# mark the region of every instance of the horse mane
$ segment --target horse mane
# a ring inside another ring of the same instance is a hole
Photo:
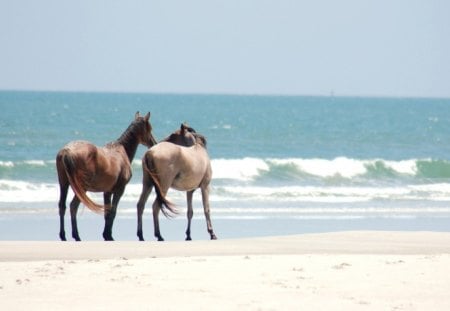
[[[201,134],[197,133],[195,129],[191,127],[186,123],[182,123],[180,128],[171,134],[167,137],[161,140],[161,142],[170,142],[174,143],[176,141],[176,137],[182,135],[180,134],[184,131],[189,133],[193,136],[195,140],[195,144],[199,144],[205,148],[206,148],[207,144],[206,137]]]
[[[198,143],[202,145],[202,146],[206,148],[207,144],[206,137],[201,134],[197,133],[195,129],[191,127],[186,123],[183,123],[182,126],[185,130],[193,135],[196,140],[196,143]]]
[[[193,133],[193,134],[196,139],[196,143],[202,145],[206,150],[207,146],[207,142],[206,137],[202,135],[197,133]]]
[[[120,144],[124,145],[127,144],[134,139],[136,139],[136,138],[135,134],[139,125],[140,124],[138,124],[140,120],[136,120],[132,122],[128,127],[121,135],[118,139],[110,143],[111,144]]]
[[[183,128],[189,132],[192,133],[196,133],[196,130],[188,125],[187,123],[183,123],[182,125],[182,129]]]
[[[120,145],[124,147],[127,155],[130,160],[133,159],[137,149],[137,143],[138,137],[135,135],[138,131],[139,126],[142,126],[143,117],[139,117],[139,118],[133,121],[121,135],[118,139],[107,144],[106,147],[114,147]]]
[[[161,140],[161,142],[173,142],[177,139],[175,138],[182,135],[180,134],[184,131],[190,133],[195,137],[196,132],[194,128],[190,127],[187,123],[183,123],[180,128],[171,134],[167,137]]]

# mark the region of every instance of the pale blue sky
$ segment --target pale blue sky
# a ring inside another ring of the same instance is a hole
[[[390,96],[450,97],[450,1],[379,0],[375,1],[353,0],[292,1],[282,0],[226,0],[96,1],[0,0],[0,89],[142,92],[329,95]]]

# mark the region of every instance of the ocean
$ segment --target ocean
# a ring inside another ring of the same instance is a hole
[[[58,240],[59,225],[57,204],[59,195],[54,157],[59,149],[71,140],[87,140],[101,146],[119,137],[133,119],[136,111],[150,112],[154,136],[158,140],[166,137],[185,122],[207,137],[209,154],[212,160],[213,176],[210,201],[213,225],[218,238],[231,238],[351,230],[413,230],[450,231],[450,99],[276,96],[167,94],[80,93],[0,91],[0,240]],[[141,159],[147,148],[141,145],[133,162],[133,176],[119,205],[113,233],[116,240],[136,240],[136,205],[141,189]],[[182,212],[174,219],[161,219],[161,232],[167,240],[184,240],[186,200],[184,193],[171,190],[168,196]],[[79,229],[82,240],[102,240],[103,218],[81,206],[78,216]],[[193,239],[208,239],[199,190],[194,195],[194,220],[192,230]],[[153,240],[151,205],[154,199],[154,192],[147,203],[144,215],[144,235],[147,240]],[[70,215],[66,214],[66,231],[70,237]],[[89,193],[93,199],[101,203],[102,195]]]

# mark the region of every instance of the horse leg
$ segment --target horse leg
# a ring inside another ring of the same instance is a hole
[[[60,225],[60,229],[59,236],[62,241],[66,241],[65,229],[64,220],[66,209],[66,202],[68,191],[69,183],[63,183],[65,184],[60,184],[60,199],[58,204],[59,208]]]
[[[122,187],[122,188],[115,192],[113,196],[112,203],[112,204],[108,210],[105,209],[105,226],[103,234],[105,241],[114,241],[113,237],[112,236],[112,230],[113,224],[116,214],[118,204],[120,199],[124,192],[125,188],[126,187]]]
[[[104,211],[105,227],[102,235],[105,240],[107,240],[105,236],[106,228],[106,221],[108,213],[110,212],[112,208],[111,201],[112,197],[112,193],[110,192],[104,192],[103,195],[104,199],[104,203],[105,209]]]
[[[70,204],[71,223],[72,225],[72,237],[77,241],[81,241],[81,240],[79,236],[77,225],[77,218],[76,220],[78,208],[80,204],[80,201],[76,195],[74,195],[74,197]]]
[[[145,180],[145,176],[144,175],[143,187],[139,200],[137,204],[137,216],[138,220],[137,229],[137,237],[138,235],[140,241],[144,241],[142,227],[142,218],[145,206],[145,204],[152,190],[153,186],[148,184]]]
[[[191,222],[193,215],[193,210],[192,201],[194,190],[187,192],[187,215],[188,223],[186,233],[186,241],[188,241],[192,240],[191,237]]]
[[[164,241],[160,233],[159,222],[159,213],[161,208],[161,204],[157,198],[156,198],[154,202],[152,207],[153,211],[154,232],[154,236],[159,240],[157,241]]]
[[[212,225],[210,217],[209,195],[209,185],[208,185],[201,188],[202,200],[207,227],[207,230],[210,235],[211,239],[212,240],[216,240],[217,238],[213,231]]]

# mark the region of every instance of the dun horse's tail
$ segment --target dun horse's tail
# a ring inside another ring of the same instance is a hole
[[[93,211],[97,213],[104,213],[105,206],[98,204],[94,202],[86,195],[86,191],[83,187],[80,180],[80,173],[76,171],[76,166],[72,157],[68,153],[63,151],[61,155],[61,161],[65,171],[66,175],[71,186],[75,194],[83,204]]]
[[[154,185],[157,197],[157,199],[162,206],[161,210],[163,214],[167,217],[171,217],[179,213],[176,208],[173,203],[172,203],[163,195],[161,191],[161,187],[158,178],[158,176],[155,170],[152,159],[148,159],[146,155],[143,160],[143,165],[144,173],[148,173]]]

